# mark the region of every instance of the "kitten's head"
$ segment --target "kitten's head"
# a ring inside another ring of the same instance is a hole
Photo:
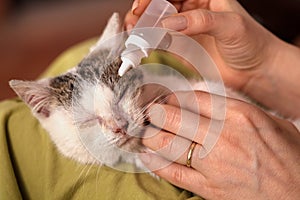
[[[118,77],[118,72],[121,62],[119,56],[123,46],[123,38],[120,36],[108,41],[105,41],[121,30],[121,24],[118,14],[114,14],[111,18],[100,40],[90,53],[77,66],[66,73],[56,77],[43,79],[36,81],[27,81],[11,80],[10,85],[24,102],[30,107],[34,115],[40,122],[45,129],[49,132],[52,139],[60,151],[65,155],[73,158],[81,162],[95,162],[95,152],[96,158],[105,163],[112,164],[118,160],[121,154],[115,151],[116,147],[122,150],[136,152],[141,149],[139,136],[142,134],[145,118],[144,111],[139,105],[139,98],[141,91],[140,86],[142,79],[142,73],[138,70],[131,70],[122,78]]]

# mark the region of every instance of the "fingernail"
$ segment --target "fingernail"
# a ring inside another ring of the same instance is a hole
[[[131,11],[133,15],[135,11],[138,7],[139,5],[139,0],[135,0],[132,5]]]
[[[175,16],[169,17],[163,20],[162,21],[162,25],[165,29],[166,28],[174,30],[179,31],[183,30],[187,28],[187,21],[186,17],[181,15],[179,15]]]

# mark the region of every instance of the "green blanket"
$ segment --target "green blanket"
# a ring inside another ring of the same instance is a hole
[[[134,174],[117,171],[107,167],[100,167],[96,165],[83,165],[64,157],[58,152],[45,131],[31,113],[25,104],[17,99],[8,100],[0,103],[0,156],[1,160],[0,169],[0,200],[27,199],[35,199],[39,200],[48,199],[128,199],[140,199],[144,200],[149,199],[200,199],[199,197],[195,197],[189,192],[176,187],[163,180],[158,180],[147,174]],[[61,55],[48,69],[42,76],[53,76],[61,73],[74,66],[81,60],[95,40],[90,40],[72,48]]]

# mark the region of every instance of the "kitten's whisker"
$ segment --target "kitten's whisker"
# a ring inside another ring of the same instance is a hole
[[[113,139],[110,143],[111,145],[115,144],[119,139],[120,141],[120,137],[117,137]]]
[[[107,140],[105,144],[102,144],[106,147],[108,147],[115,144],[120,138],[121,137],[113,137],[115,138],[111,138]]]
[[[87,165],[87,163],[85,166],[82,171],[80,176],[82,175],[82,177],[79,177],[77,180],[79,180],[79,178],[81,178],[82,181],[80,181],[80,184],[82,184],[84,189],[85,185],[85,183],[84,183],[87,179],[87,177],[90,172],[90,171],[96,162],[97,161],[93,161],[93,162]],[[83,174],[84,170],[85,171],[86,171],[84,176]]]
[[[100,170],[102,166],[102,165],[99,164],[97,169],[96,176],[96,195],[94,196],[99,196],[97,195],[98,189],[99,184],[98,183]]]
[[[83,180],[87,180],[86,179],[88,175],[88,174],[92,168],[95,163],[95,161],[91,163],[87,171],[86,172],[85,176]]]
[[[141,112],[145,112],[148,108],[149,110],[149,107],[155,103],[163,103],[165,101],[166,97],[163,96],[165,95],[160,95],[158,96],[150,102],[144,106],[143,106],[141,110],[143,111]]]
[[[82,175],[83,175],[85,170],[88,166],[89,165],[84,165],[84,166],[81,170],[81,171],[77,177],[77,178],[78,179],[74,178],[76,184],[73,185],[72,190],[74,191],[77,189],[75,187],[84,183],[84,179],[82,179]],[[81,166],[82,165],[78,166],[81,167]]]

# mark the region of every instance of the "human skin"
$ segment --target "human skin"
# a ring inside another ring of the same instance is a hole
[[[164,27],[176,30],[193,37],[206,49],[215,62],[221,74],[225,84],[248,95],[263,105],[278,112],[283,115],[292,118],[300,117],[299,109],[294,109],[300,106],[300,94],[298,77],[300,77],[300,49],[281,40],[263,27],[252,18],[240,5],[236,0],[225,0],[221,1],[217,0],[179,0],[172,1],[180,13],[166,19],[162,22]],[[125,24],[128,29],[132,28],[151,0],[137,1],[133,3],[132,11],[129,11],[125,19]]]

